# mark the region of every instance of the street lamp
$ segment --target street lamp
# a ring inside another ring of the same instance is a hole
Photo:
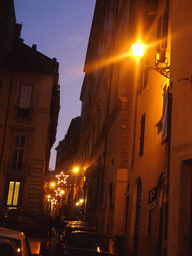
[[[145,50],[145,46],[142,42],[138,41],[132,45],[132,55],[135,57],[142,57],[144,54]]]
[[[79,167],[75,166],[77,167],[74,167],[73,171],[75,172],[73,173],[78,173],[79,171]]]
[[[158,66],[158,59],[157,57],[157,61],[156,65],[152,66],[154,65],[145,65],[145,68],[149,70],[153,69],[154,70],[155,70],[167,78],[170,78],[170,66],[166,61],[164,65],[165,66]],[[144,56],[145,52],[145,48],[146,48],[145,44],[140,41],[138,41],[132,45],[132,56],[137,58],[142,57]],[[165,54],[165,50],[163,50],[164,52]]]
[[[56,182],[51,182],[50,185],[51,188],[54,188],[56,184],[54,183]]]
[[[82,204],[84,201],[85,200],[81,199],[78,201]]]
[[[65,191],[63,190],[61,190],[60,193],[62,195],[64,195]]]
[[[76,186],[76,175],[79,171],[79,167],[77,166],[73,168],[73,172],[75,173],[75,179],[74,186]]]

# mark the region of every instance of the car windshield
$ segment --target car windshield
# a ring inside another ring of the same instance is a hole
[[[64,232],[64,236],[65,238],[69,236],[72,232],[76,230],[89,231],[94,232],[95,230],[94,228],[86,226],[75,225],[67,227],[65,231]]]
[[[109,237],[97,234],[94,234],[72,233],[69,240],[67,244],[67,247],[79,248],[97,251],[100,252],[116,253],[114,241]]]
[[[19,255],[23,255],[21,253],[22,249],[21,251],[21,241],[17,239],[7,237],[3,236],[0,236],[0,244],[10,244],[13,248],[15,252],[15,255],[18,255],[19,252]]]
[[[41,238],[45,238],[47,237],[51,234],[52,230],[52,217],[48,216],[45,214],[30,210],[21,211],[17,210],[10,210],[7,215],[6,224],[4,225],[8,228],[13,229],[20,231],[22,231],[29,237]]]

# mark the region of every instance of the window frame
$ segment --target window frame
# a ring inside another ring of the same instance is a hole
[[[20,89],[19,98],[18,105],[19,109],[29,109],[31,108],[31,104],[33,91],[33,85],[31,84],[27,84],[23,83],[20,85]],[[25,90],[23,91],[25,95],[23,95],[23,99],[22,96],[22,89],[24,86],[29,88],[30,86],[31,88],[30,92],[26,92]],[[23,104],[25,106],[21,107],[23,106],[19,106]],[[26,94],[30,93],[30,95],[26,95]],[[24,100],[24,104],[23,102]]]
[[[139,137],[140,141],[140,146],[139,157],[141,157],[144,153],[144,148],[145,132],[145,128],[146,118],[146,114],[143,114],[141,118],[140,125],[140,139]]]
[[[26,135],[16,133],[14,136],[14,142],[12,152],[13,152],[12,155],[12,164],[11,168],[12,170],[21,172],[23,168],[23,165],[25,156],[26,142],[27,140]],[[19,145],[16,145],[17,141],[17,137],[19,136]],[[22,142],[22,138],[24,138],[24,143],[23,147],[21,144]],[[17,154],[15,158],[15,153],[17,149]],[[22,167],[18,168],[20,164],[20,166]],[[22,154],[21,156],[21,152],[23,152]],[[15,166],[13,169],[14,164]],[[16,162],[15,160],[16,157]],[[21,158],[22,156],[22,160]]]
[[[20,206],[21,206],[23,191],[24,177],[11,176],[7,176],[5,182],[4,195],[3,204],[8,207],[11,208],[16,208]],[[7,203],[9,190],[9,186],[10,182],[18,182],[20,183],[20,187],[19,189],[17,205],[8,205]]]
[[[32,108],[33,88],[33,84],[27,83],[22,83],[20,86],[17,108],[17,117],[24,118],[29,118]],[[31,87],[31,89],[21,89],[25,86]],[[22,98],[22,94],[23,92],[23,96]]]

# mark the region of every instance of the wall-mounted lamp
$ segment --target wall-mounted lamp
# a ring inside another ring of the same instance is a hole
[[[170,78],[170,67],[166,62],[164,67],[161,67],[157,66],[159,62],[158,61],[157,59],[157,65],[154,66],[150,65],[146,65],[145,68],[149,70],[152,70],[153,69],[160,73],[162,75],[166,77],[166,78]],[[132,45],[132,55],[135,57],[143,57],[145,52],[145,45],[141,42],[138,41]],[[164,52],[166,51],[164,50],[163,50]]]
[[[138,41],[132,45],[132,55],[135,57],[142,57],[144,54],[145,50],[145,46],[142,42]]]

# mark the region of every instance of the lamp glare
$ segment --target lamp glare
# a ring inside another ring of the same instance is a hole
[[[76,168],[75,166],[74,171],[76,174],[79,170],[79,168],[77,167]]]
[[[140,43],[136,43],[132,45],[132,55],[135,57],[142,57],[144,54],[145,47],[144,44]]]

